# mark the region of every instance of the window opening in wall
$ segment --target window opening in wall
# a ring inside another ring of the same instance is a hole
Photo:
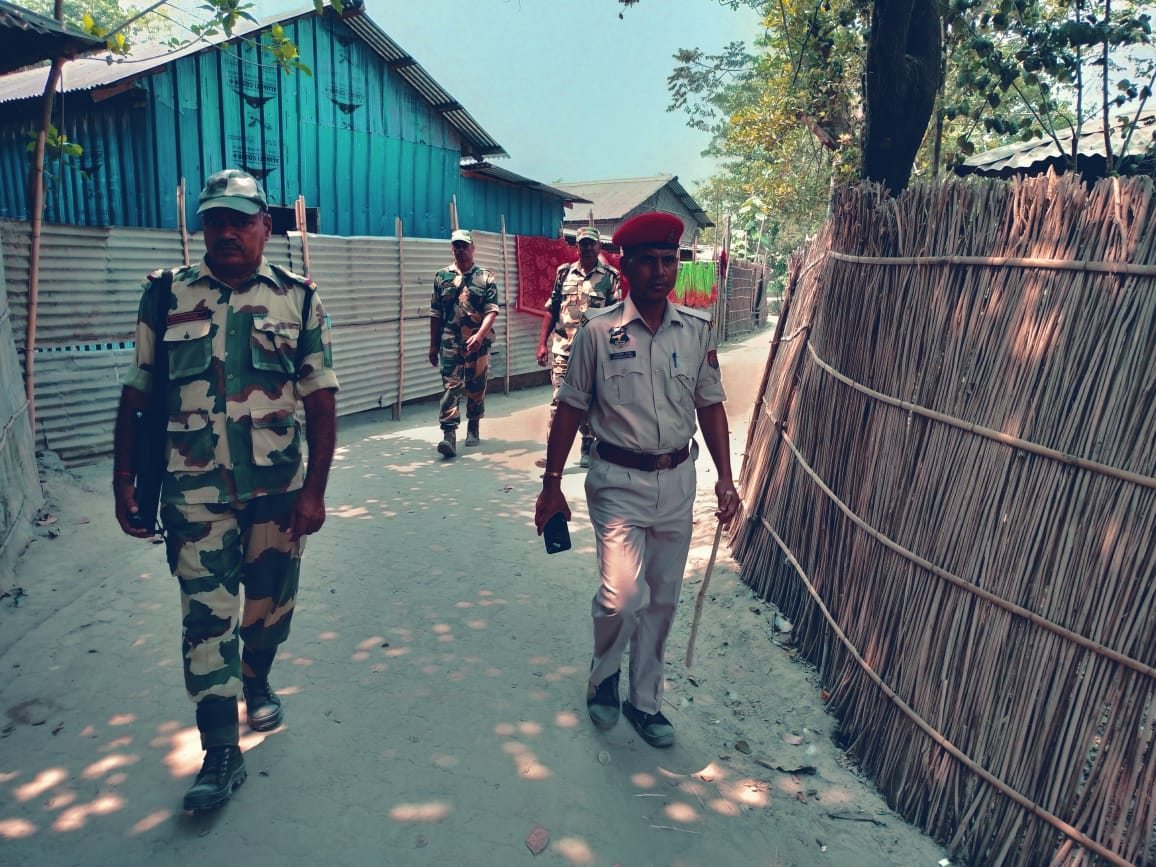
[[[272,235],[284,235],[297,229],[294,207],[270,206],[269,211],[272,222]],[[315,207],[306,207],[305,211],[306,217],[306,228],[309,233],[315,234],[319,233],[319,209]]]

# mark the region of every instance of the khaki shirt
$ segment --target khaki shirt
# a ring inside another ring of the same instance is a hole
[[[556,355],[569,355],[573,338],[582,322],[582,317],[588,310],[608,307],[621,299],[620,286],[620,273],[614,268],[600,260],[589,273],[583,272],[580,261],[558,266],[551,296],[546,306],[548,313],[555,322],[551,351]]]
[[[325,312],[310,280],[263,261],[249,282],[235,290],[214,277],[206,261],[175,270],[164,338],[168,354],[168,466],[161,499],[166,503],[216,503],[243,502],[259,496],[300,489],[304,479],[301,428],[295,413],[302,398],[322,388],[338,389]],[[138,315],[134,364],[122,384],[150,393],[156,343],[154,310],[157,302],[156,279],[164,272],[154,272],[145,284]]]
[[[588,412],[593,433],[601,440],[631,450],[655,453],[672,451],[687,445],[697,428],[696,409],[725,401],[717,359],[716,342],[709,314],[668,302],[658,331],[651,333],[629,297],[619,304],[590,315],[575,336],[565,379],[558,391],[557,400]]]

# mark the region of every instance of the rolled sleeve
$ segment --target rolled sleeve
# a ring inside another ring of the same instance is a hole
[[[303,398],[317,391],[328,388],[338,391],[339,385],[332,361],[331,332],[328,319],[318,294],[314,292],[307,323],[300,339],[299,353],[300,357],[296,390],[298,397]]]
[[[596,350],[591,331],[583,326],[575,335],[571,348],[569,360],[565,377],[557,392],[557,400],[575,408],[585,411],[590,408],[594,390],[594,375],[596,364]]]
[[[122,385],[133,388],[146,394],[151,393],[153,379],[152,372],[155,355],[156,335],[152,324],[155,320],[155,293],[152,289],[154,283],[150,278],[142,286],[142,293],[138,308],[134,348],[134,361],[122,379]]]
[[[490,281],[486,283],[483,295],[483,316],[492,312],[499,313],[500,311],[498,291],[498,284],[494,281]]]
[[[726,396],[723,388],[720,369],[710,363],[709,358],[714,357],[717,364],[717,342],[712,328],[707,339],[707,350],[700,365],[694,396],[695,409],[725,402]]]

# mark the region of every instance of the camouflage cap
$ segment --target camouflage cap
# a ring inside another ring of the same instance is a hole
[[[472,233],[470,230],[460,229],[452,231],[451,238],[451,243],[456,242],[464,242],[469,244],[473,244]]]
[[[198,214],[213,208],[225,208],[252,215],[268,209],[266,194],[257,179],[245,172],[237,169],[226,169],[209,176],[199,197]]]
[[[600,236],[598,230],[591,226],[583,226],[578,229],[575,234],[575,239],[576,243],[585,239],[589,239],[600,243]]]

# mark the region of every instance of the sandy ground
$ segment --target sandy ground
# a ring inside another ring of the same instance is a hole
[[[384,411],[342,420],[325,528],[308,543],[295,628],[272,673],[286,706],[285,724],[273,733],[243,735],[250,778],[222,811],[194,817],[181,811],[181,798],[202,758],[180,674],[178,596],[159,547],[120,535],[111,514],[110,465],[45,474],[52,518],[3,585],[0,607],[0,864],[13,865],[243,864],[444,865],[937,865],[945,852],[894,814],[833,742],[817,675],[791,653],[788,625],[744,587],[723,545],[712,577],[691,671],[684,660],[692,613],[713,542],[713,466],[702,450],[695,539],[667,662],[667,713],[677,728],[677,744],[664,752],[647,747],[623,719],[610,733],[596,732],[584,713],[584,679],[590,652],[589,603],[596,585],[593,541],[582,494],[582,471],[572,465],[563,482],[574,511],[572,551],[547,557],[531,525],[549,391],[544,387],[489,398],[482,445],[449,463],[436,454],[436,405],[407,406],[400,422]],[[766,330],[722,351],[736,469],[769,341]],[[549,840],[536,857],[526,842],[536,829]]]

